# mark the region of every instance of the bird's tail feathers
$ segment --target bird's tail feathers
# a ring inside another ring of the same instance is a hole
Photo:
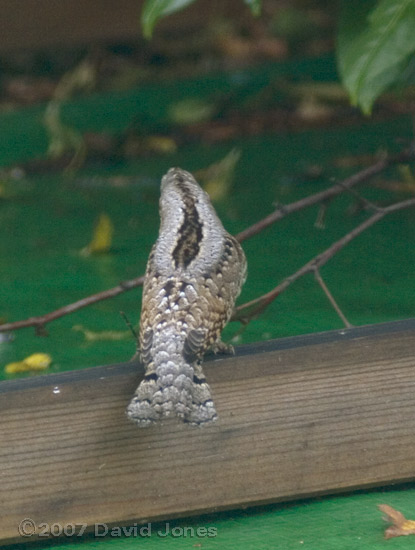
[[[153,370],[147,368],[147,373],[137,389],[127,409],[127,416],[141,427],[149,426],[153,423],[168,417],[177,416],[187,423],[195,425],[201,425],[217,420],[217,415],[210,388],[205,379],[199,365],[197,365],[197,374],[195,374],[195,367],[183,360],[178,363],[168,359]]]

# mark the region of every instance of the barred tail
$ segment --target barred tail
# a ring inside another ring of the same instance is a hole
[[[200,425],[217,420],[216,410],[212,399],[211,392],[199,364],[191,365],[183,360],[178,364],[171,360],[167,360],[154,369],[149,366],[146,374],[127,408],[127,416],[138,425],[142,427],[149,426],[153,423],[166,417],[177,416],[185,422],[195,425]]]

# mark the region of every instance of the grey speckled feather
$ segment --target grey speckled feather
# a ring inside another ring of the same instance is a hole
[[[127,409],[127,416],[140,426],[147,426],[165,417],[176,416],[189,423],[199,425],[215,421],[217,416],[210,389],[203,374],[201,363],[204,353],[211,347],[219,349],[225,347],[220,340],[220,333],[232,314],[235,301],[246,278],[246,260],[241,246],[223,227],[208,197],[190,173],[178,168],[171,168],[163,178],[161,185],[160,214],[161,222],[159,236],[149,256],[144,283],[140,324],[140,355],[147,371]]]

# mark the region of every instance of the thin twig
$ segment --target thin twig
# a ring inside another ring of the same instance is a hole
[[[314,271],[322,266],[338,252],[364,231],[389,214],[396,211],[415,206],[415,199],[408,199],[378,210],[366,220],[346,235],[334,243],[328,248],[308,262],[293,274],[285,279],[277,286],[269,292],[236,308],[235,312],[232,319],[246,323],[263,311],[279,295],[289,286],[295,281],[306,274]],[[248,313],[244,314],[245,310]]]
[[[236,235],[239,243],[255,235],[271,225],[292,213],[334,197],[380,173],[388,167],[397,164],[415,160],[415,151],[412,146],[410,149],[394,156],[388,156],[381,159],[374,164],[368,167],[325,190],[314,194],[284,206],[279,207],[269,215]]]
[[[107,290],[92,295],[60,308],[42,316],[32,317],[25,320],[15,322],[7,323],[0,325],[0,332],[10,331],[28,327],[35,327],[37,334],[44,334],[46,324],[54,320],[74,312],[97,302],[114,297],[128,290],[141,286],[144,280],[143,276],[123,282],[117,286]]]
[[[366,210],[377,211],[382,209],[383,208],[379,206],[372,202],[368,200],[360,194],[354,189],[350,188],[345,188],[345,192],[346,191],[357,199],[357,200]],[[339,181],[339,185],[343,185],[343,183]]]
[[[120,311],[120,315],[121,315],[126,325],[132,334],[134,339],[135,340],[137,345],[137,350],[138,348],[139,342],[139,338],[136,331],[134,327],[128,318],[124,311]]]
[[[322,278],[318,268],[315,268],[314,274],[317,281],[333,307],[336,312],[346,327],[347,328],[352,328],[353,326],[347,319],[337,303],[334,298],[327,286]]]

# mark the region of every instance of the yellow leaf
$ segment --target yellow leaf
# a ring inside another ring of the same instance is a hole
[[[27,366],[23,361],[19,362],[14,362],[10,363],[5,366],[5,372],[9,374],[13,374],[23,372],[27,372],[25,371],[30,370]]]
[[[415,520],[407,520],[403,514],[397,510],[386,504],[378,505],[378,507],[386,516],[386,520],[393,524],[385,530],[385,535],[386,539],[402,536],[415,535]]]
[[[411,188],[413,193],[415,190],[415,176],[411,169],[412,168],[408,165],[398,165],[398,167],[397,168],[403,180],[407,185],[410,190]]]
[[[52,362],[52,359],[50,355],[45,353],[35,353],[23,360],[25,363],[30,366],[31,369],[36,370],[42,370],[48,368]]]
[[[22,372],[44,370],[48,368],[52,362],[51,356],[45,353],[36,353],[29,356],[22,361],[10,363],[5,366],[5,372],[9,374],[13,374]]]
[[[92,342],[95,341],[116,341],[131,338],[131,334],[130,331],[93,331],[81,325],[76,325],[72,327],[72,330],[80,332],[84,335],[86,341]]]
[[[193,98],[189,98],[177,102],[169,106],[168,116],[169,120],[175,124],[184,125],[200,123],[211,119],[217,109],[214,103],[201,99]]]
[[[211,165],[203,170],[199,170],[197,175],[202,179],[204,183],[203,187],[213,201],[219,201],[224,199],[228,196],[233,183],[235,168],[241,156],[241,151],[235,148],[234,148],[222,159],[218,162]]]
[[[109,251],[111,247],[114,228],[113,224],[109,216],[105,213],[101,213],[97,222],[94,229],[92,239],[88,246],[82,250],[82,254],[87,255],[105,253]]]
[[[146,148],[153,152],[164,154],[171,154],[177,152],[177,145],[175,141],[169,137],[159,136],[149,136],[145,141]]]

